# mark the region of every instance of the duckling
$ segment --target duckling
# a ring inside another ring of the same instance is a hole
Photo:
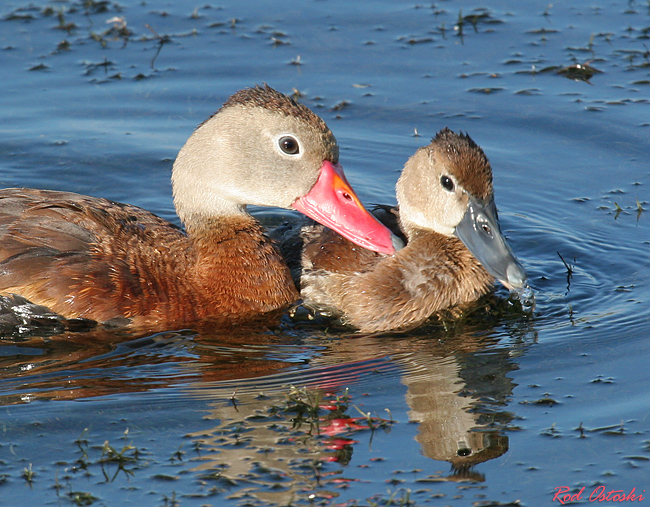
[[[491,165],[482,149],[467,135],[444,129],[438,133],[428,146],[419,148],[407,161],[396,186],[397,208],[379,207],[375,215],[407,243],[393,255],[385,256],[359,248],[336,233],[319,225],[304,227],[300,234],[300,272],[293,275],[299,284],[304,305],[321,313],[339,316],[344,323],[366,333],[408,329],[420,325],[439,311],[473,302],[490,290],[497,278],[507,289],[518,290],[527,286],[526,272],[511,250],[501,231],[494,197]],[[284,241],[283,250],[289,256],[288,249],[296,246],[294,241]]]

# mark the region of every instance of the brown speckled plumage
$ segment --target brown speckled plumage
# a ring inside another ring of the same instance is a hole
[[[488,292],[494,280],[458,239],[446,237],[433,231],[422,231],[394,256],[384,256],[355,247],[350,242],[327,230],[320,239],[307,245],[302,282],[307,305],[322,308],[335,309],[342,313],[342,321],[365,332],[375,332],[411,328],[417,326],[442,309],[471,302]]]
[[[241,90],[232,95],[224,104],[221,108],[225,108],[240,105],[246,107],[259,107],[285,115],[301,119],[306,122],[318,127],[322,132],[328,132],[329,130],[326,124],[319,116],[315,114],[307,107],[288,96],[278,92],[267,85],[247,88]]]

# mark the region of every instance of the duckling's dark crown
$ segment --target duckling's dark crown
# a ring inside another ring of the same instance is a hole
[[[429,146],[430,154],[438,153],[447,158],[450,171],[465,190],[475,197],[484,200],[489,199],[493,193],[492,176],[492,171],[489,161],[481,148],[465,133],[456,133],[448,128],[444,128],[436,134]]]

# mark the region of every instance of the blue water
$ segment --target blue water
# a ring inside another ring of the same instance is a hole
[[[468,132],[487,154],[493,166],[497,205],[511,246],[528,271],[538,302],[532,317],[508,309],[502,288],[488,302],[494,310],[445,329],[434,327],[400,335],[364,336],[288,321],[273,332],[233,334],[176,330],[145,337],[122,335],[1,338],[0,351],[0,505],[386,505],[392,498],[396,505],[557,505],[556,489],[565,486],[585,503],[596,488],[650,495],[649,341],[650,185],[650,8],[642,1],[574,2],[509,1],[416,3],[389,1],[312,0],[300,3],[225,0],[218,3],[170,2],[3,2],[0,6],[0,185],[62,189],[137,204],[175,222],[169,179],[173,158],[193,129],[237,89],[264,82],[286,93],[299,89],[303,101],[325,119],[341,144],[341,163],[364,202],[394,203],[394,185],[404,161],[444,126]],[[553,70],[584,62],[601,71],[587,81],[569,79]],[[485,449],[463,473],[454,473],[451,464],[462,446]],[[310,417],[308,407],[326,403],[340,405]],[[122,16],[130,33],[108,31]],[[349,425],[332,431],[326,417]]]

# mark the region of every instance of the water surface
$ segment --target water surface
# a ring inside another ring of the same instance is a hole
[[[389,505],[552,505],[558,487],[581,495],[586,504],[592,491],[650,493],[649,307],[650,59],[648,49],[650,10],[643,1],[574,2],[506,1],[429,3],[323,0],[296,2],[26,2],[9,0],[0,6],[0,135],[0,184],[75,191],[139,205],[177,223],[169,183],[172,160],[193,129],[237,89],[264,82],[286,93],[294,93],[326,120],[341,144],[341,162],[364,202],[394,203],[394,185],[404,161],[444,126],[468,132],[491,159],[502,226],[514,251],[526,267],[537,296],[536,310],[527,316],[509,306],[503,288],[482,301],[471,318],[443,327],[434,324],[411,333],[368,336],[287,320],[277,329],[233,332],[179,329],[147,336],[110,333],[4,337],[0,342],[0,505]],[[578,64],[599,70],[591,75],[574,67]]]

